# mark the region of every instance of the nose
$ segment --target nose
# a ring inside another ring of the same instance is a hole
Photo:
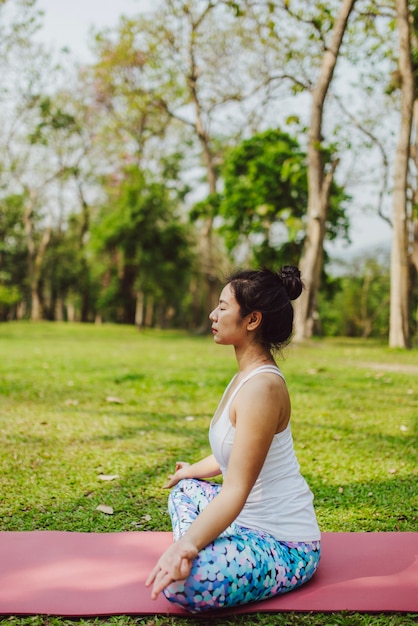
[[[214,309],[210,312],[209,317],[210,321],[215,321],[216,317],[216,314],[217,308]]]

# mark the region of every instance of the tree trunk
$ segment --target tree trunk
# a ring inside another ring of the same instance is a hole
[[[23,216],[24,225],[28,249],[28,274],[31,296],[31,310],[30,319],[33,321],[38,321],[42,319],[43,312],[42,309],[42,301],[40,291],[40,280],[41,276],[43,259],[51,238],[51,227],[46,227],[42,235],[38,249],[36,249],[33,220],[36,201],[36,193],[31,191],[28,194],[29,199],[28,204]]]
[[[67,305],[67,316],[68,322],[75,322],[76,318],[76,311],[73,302],[68,302]]]
[[[401,80],[401,122],[394,168],[393,217],[393,232],[391,262],[390,316],[389,347],[405,348],[410,347],[409,306],[410,298],[408,245],[409,245],[407,192],[410,149],[414,96],[414,80],[411,53],[411,41],[408,0],[396,0],[397,22],[399,42],[399,69]]]
[[[412,238],[410,259],[411,277],[410,293],[412,294],[415,286],[418,280],[418,214],[413,211],[412,218]],[[415,99],[414,106],[414,127],[415,143],[413,147],[414,155],[416,178],[413,199],[413,207],[418,207],[418,99]],[[414,344],[418,344],[418,305],[415,312],[415,322],[416,328],[415,333]],[[417,85],[415,85],[415,91],[418,91]]]
[[[62,322],[63,322],[65,318],[64,313],[64,302],[62,298],[61,297],[57,297],[55,302],[54,309],[54,317],[55,321]]]
[[[197,31],[205,15],[216,5],[209,3],[206,8],[196,22],[191,21],[191,33],[189,47],[189,65],[188,88],[195,112],[195,129],[202,151],[203,162],[205,166],[209,194],[214,196],[217,192],[217,175],[214,155],[211,148],[211,141],[203,120],[203,113],[197,86],[199,75],[199,69],[196,63],[194,44]],[[210,311],[215,307],[219,294],[219,283],[213,241],[213,216],[207,216],[199,240],[199,253],[202,265],[202,272],[204,277],[208,303],[207,307]],[[210,326],[206,313],[204,313],[200,329],[202,331],[208,330]]]
[[[24,319],[26,312],[26,304],[25,300],[23,300],[17,304],[16,309],[16,319],[19,321]]]
[[[143,327],[144,319],[144,293],[141,291],[137,291],[136,296],[135,320],[135,325],[139,328]]]
[[[36,286],[31,288],[31,313],[30,317],[31,321],[38,321],[42,320],[43,314],[43,310],[41,300]]]
[[[312,336],[315,316],[316,300],[319,287],[323,261],[323,246],[326,230],[326,221],[329,203],[329,196],[334,173],[338,163],[335,159],[330,168],[326,173],[322,152],[322,126],[324,103],[333,75],[341,45],[348,21],[356,0],[344,0],[342,4],[334,25],[330,46],[326,51],[323,58],[317,83],[312,92],[311,117],[308,135],[308,192],[307,225],[305,242],[300,261],[300,268],[305,288],[301,296],[295,304],[295,340],[299,341]]]
[[[153,323],[154,315],[154,297],[150,295],[148,295],[146,299],[144,325],[148,328],[152,327]]]
[[[81,182],[77,181],[81,208],[82,209],[81,216],[82,219],[81,224],[79,240],[79,245],[82,252],[81,257],[81,281],[80,285],[81,289],[81,322],[87,322],[89,318],[90,308],[90,302],[89,265],[86,256],[85,248],[86,246],[86,237],[89,231],[90,221],[90,209],[88,203],[86,202]]]

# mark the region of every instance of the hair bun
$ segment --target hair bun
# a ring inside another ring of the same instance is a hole
[[[301,279],[301,275],[299,269],[295,266],[284,266],[279,270],[278,275],[288,295],[290,300],[294,300],[298,298],[302,292],[303,284]]]

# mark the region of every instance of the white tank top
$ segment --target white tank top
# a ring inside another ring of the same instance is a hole
[[[295,455],[291,431],[289,422],[285,430],[275,435],[259,475],[242,510],[236,519],[237,523],[245,527],[267,532],[282,541],[313,541],[321,538],[313,506],[313,495],[300,472],[300,468]],[[276,366],[267,365],[256,368],[245,377],[231,395],[216,422],[211,424],[209,432],[209,439],[212,451],[225,477],[234,439],[235,429],[230,420],[229,412],[232,401],[243,385],[252,377],[261,372],[271,372],[285,378]],[[232,383],[234,378],[224,392],[223,399]]]

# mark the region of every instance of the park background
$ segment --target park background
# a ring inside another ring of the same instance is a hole
[[[27,0],[4,0],[0,8],[2,87],[0,234],[0,318],[125,323],[145,327],[182,328],[203,333],[207,328],[207,311],[213,307],[226,274],[237,266],[299,264],[306,288],[297,308],[295,336],[300,340],[314,335],[380,337],[394,347],[412,347],[417,342],[417,294],[416,5],[407,2],[354,0],[326,2],[128,2],[104,5]]]
[[[416,6],[393,0],[240,2],[168,0],[155,3],[39,0],[0,1],[0,44],[2,121],[0,131],[0,428],[3,444],[0,451],[0,531],[56,530],[90,532],[170,530],[164,484],[177,459],[195,460],[209,453],[207,427],[221,395],[235,368],[234,354],[207,335],[207,315],[229,270],[239,265],[303,265],[309,308],[297,311],[300,337],[277,356],[292,396],[292,428],[298,460],[313,491],[320,528],[325,532],[404,532],[417,530],[417,293]],[[416,615],[279,614],[209,620],[211,624],[252,625],[404,626],[416,623]],[[194,619],[117,616],[78,623],[157,626],[205,624]],[[72,621],[52,616],[11,617],[2,620],[20,626],[61,626]],[[329,53],[341,34],[334,68]]]

